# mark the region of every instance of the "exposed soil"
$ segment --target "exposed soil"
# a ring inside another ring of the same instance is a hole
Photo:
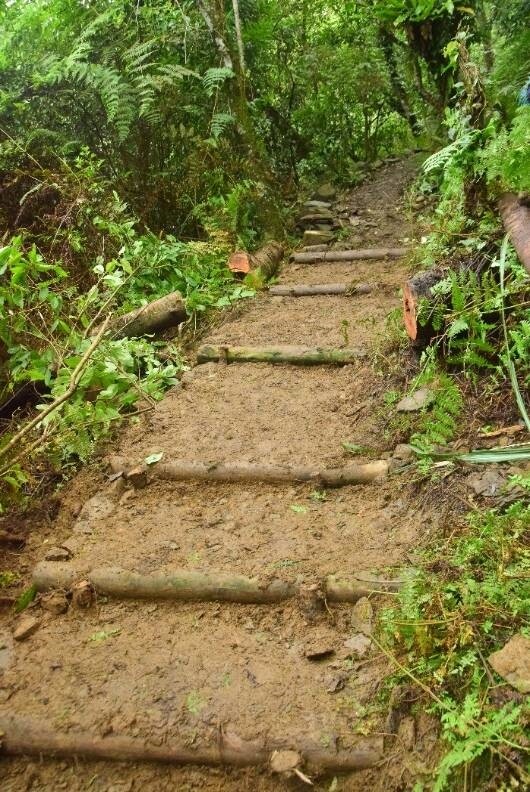
[[[138,737],[153,745],[177,742],[192,746],[215,742],[222,727],[245,739],[274,737],[294,746],[302,740],[332,750],[350,748],[370,734],[371,744],[386,742],[379,767],[341,776],[311,771],[316,790],[405,790],[437,738],[425,717],[389,735],[380,696],[388,662],[374,644],[362,658],[345,643],[359,632],[357,607],[343,603],[310,616],[296,601],[264,606],[206,603],[119,602],[100,598],[91,609],[70,608],[64,615],[53,615],[37,604],[28,611],[42,620],[39,629],[24,642],[12,641],[15,619],[6,620],[0,639],[0,715],[15,712],[65,732],[88,731],[101,737],[113,733]],[[139,461],[152,453],[193,461],[340,466],[352,460],[341,445],[345,440],[363,446],[361,460],[390,454],[380,430],[386,384],[372,364],[374,349],[385,332],[385,316],[400,303],[398,291],[407,270],[406,261],[371,261],[285,266],[280,283],[372,282],[378,285],[372,294],[352,297],[273,298],[263,295],[231,314],[210,334],[207,343],[254,344],[282,343],[318,346],[353,346],[365,353],[357,365],[340,368],[209,364],[193,369],[153,412],[121,435],[115,452]],[[309,485],[154,483],[135,491],[101,473],[85,470],[62,495],[61,511],[46,532],[30,535],[28,558],[42,559],[50,547],[69,543],[76,567],[115,565],[140,572],[181,569],[240,573],[310,584],[331,573],[392,572],[407,564],[410,553],[443,518],[439,505],[421,503],[398,475],[376,484],[322,492]],[[208,789],[224,791],[302,789],[302,779],[271,775],[270,771],[164,767],[78,760],[3,760],[2,790],[93,790],[111,792]],[[413,234],[402,212],[402,195],[417,166],[413,160],[384,166],[372,182],[343,197],[340,203],[358,209],[361,221],[353,227],[349,246],[399,245]],[[374,594],[370,605],[375,610],[385,605],[387,597]],[[100,503],[92,501],[78,519],[79,509],[96,492]],[[308,659],[307,654],[326,649],[323,660]]]

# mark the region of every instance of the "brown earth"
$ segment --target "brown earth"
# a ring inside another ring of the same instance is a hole
[[[342,604],[310,613],[295,600],[274,605],[116,601],[100,597],[89,610],[70,606],[66,614],[53,615],[38,602],[27,612],[41,621],[39,629],[23,642],[12,641],[16,619],[7,619],[0,637],[0,715],[16,713],[73,735],[81,729],[99,736],[122,734],[140,738],[153,745],[184,743],[189,746],[216,744],[221,730],[230,730],[243,739],[277,738],[292,747],[304,741],[332,751],[356,746],[367,734],[375,745],[386,744],[378,767],[345,775],[308,770],[317,790],[404,790],[420,769],[436,737],[427,719],[405,719],[397,734],[389,733],[380,693],[390,664],[373,643],[364,656],[346,643],[359,633],[359,606]],[[154,482],[136,491],[102,473],[84,471],[61,496],[61,512],[47,530],[30,535],[27,559],[41,560],[50,548],[66,542],[73,554],[70,564],[86,568],[116,565],[142,573],[180,569],[239,573],[312,585],[328,574],[382,573],[389,576],[407,564],[411,552],[442,519],[439,504],[422,504],[397,474],[375,484],[321,492],[311,485],[233,484]],[[358,347],[366,354],[357,365],[340,368],[209,364],[192,369],[156,409],[121,435],[114,452],[138,461],[153,453],[193,461],[340,466],[352,460],[341,445],[345,440],[364,447],[360,460],[390,455],[392,449],[381,435],[381,417],[388,409],[382,399],[388,384],[373,365],[374,351],[385,337],[385,316],[400,303],[398,291],[407,270],[407,262],[372,261],[284,266],[280,283],[372,282],[378,285],[372,294],[352,297],[260,298],[226,316],[206,341],[245,345],[275,343]],[[112,792],[135,790],[295,790],[306,786],[299,777],[273,776],[268,769],[235,770],[34,758],[1,760],[2,790],[92,790]],[[341,198],[343,204],[359,210],[349,246],[399,245],[413,234],[403,212],[403,193],[417,168],[413,160],[384,166],[372,182]],[[390,598],[375,594],[365,609],[378,611]],[[322,660],[308,659],[307,654],[326,650]],[[81,503],[89,503],[76,521]]]

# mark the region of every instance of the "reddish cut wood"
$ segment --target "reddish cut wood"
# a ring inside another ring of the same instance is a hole
[[[505,193],[501,198],[499,202],[499,207],[504,226],[521,262],[530,274],[530,208],[519,200],[518,196],[513,193]]]

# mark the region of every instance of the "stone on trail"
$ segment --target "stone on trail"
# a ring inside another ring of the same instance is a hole
[[[396,406],[396,410],[399,412],[413,412],[418,411],[431,404],[435,398],[434,392],[428,388],[420,388],[411,395],[403,398]]]
[[[303,245],[306,246],[318,245],[329,242],[333,241],[334,237],[333,233],[328,231],[306,230],[303,237]]]
[[[371,635],[373,631],[373,623],[374,613],[372,605],[368,597],[361,597],[354,605],[352,609],[351,620],[352,627],[358,632],[362,633],[367,636]]]
[[[303,205],[304,209],[315,210],[326,209],[330,209],[332,205],[330,202],[325,201],[313,200],[308,200]]]
[[[352,654],[358,658],[364,657],[369,651],[372,645],[372,640],[362,633],[360,633],[345,641],[344,644],[345,648]]]
[[[270,761],[270,768],[273,773],[287,773],[291,772],[301,764],[301,756],[297,751],[289,750],[277,750],[272,753]]]
[[[31,616],[23,616],[16,625],[13,635],[14,640],[19,641],[23,641],[37,631],[41,623],[38,618]]]
[[[488,659],[490,664],[496,673],[502,677],[514,688],[523,694],[530,694],[530,639],[518,633],[508,641],[503,648],[491,654]]]
[[[337,195],[337,191],[330,182],[321,185],[317,188],[313,194],[313,200],[317,200],[326,202],[330,202],[335,200]]]
[[[45,556],[45,560],[50,561],[67,561],[71,559],[71,554],[66,547],[52,547],[47,551]]]

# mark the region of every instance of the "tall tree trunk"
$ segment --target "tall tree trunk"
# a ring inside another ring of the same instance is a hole
[[[239,9],[239,0],[232,0],[234,16],[234,21],[239,55],[240,71],[243,79],[246,71],[244,47],[242,35],[240,14]]]

